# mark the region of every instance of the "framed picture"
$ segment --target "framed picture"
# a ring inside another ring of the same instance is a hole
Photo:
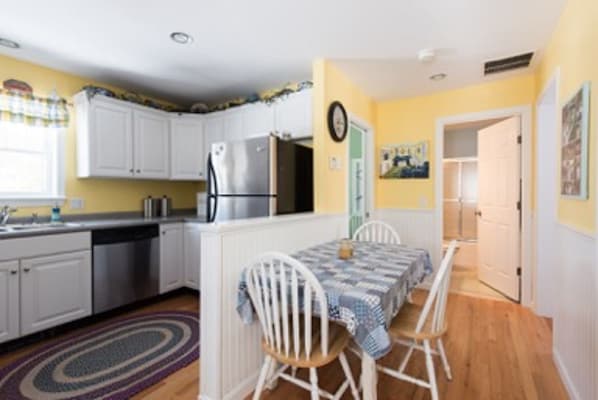
[[[387,179],[428,179],[430,174],[429,155],[429,146],[427,141],[413,143],[406,143],[394,145],[386,145],[381,147],[380,160],[380,178]]]
[[[584,200],[588,198],[588,151],[589,117],[590,83],[586,82],[564,105],[562,109],[561,154],[561,195],[565,197]]]

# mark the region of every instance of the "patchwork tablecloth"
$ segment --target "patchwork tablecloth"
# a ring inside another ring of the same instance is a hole
[[[319,280],[327,296],[330,319],[344,324],[358,345],[375,360],[387,354],[391,348],[391,340],[387,330],[391,320],[396,315],[406,299],[407,294],[429,274],[433,271],[429,254],[426,250],[412,248],[402,245],[367,242],[354,242],[354,257],[346,261],[338,258],[339,241],[335,241],[316,246],[291,255],[307,266]],[[243,272],[239,285],[237,307],[237,311],[245,323],[251,323],[255,318]]]

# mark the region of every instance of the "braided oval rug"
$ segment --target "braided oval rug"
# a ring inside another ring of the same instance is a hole
[[[124,400],[157,383],[171,374],[197,360],[199,356],[199,318],[197,313],[184,311],[168,311],[141,314],[95,326],[37,350],[17,360],[0,370],[0,400],[84,400],[99,399]]]

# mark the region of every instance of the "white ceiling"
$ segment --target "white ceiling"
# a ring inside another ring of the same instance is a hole
[[[12,2],[0,12],[0,35],[18,42],[23,46],[18,51],[0,47],[0,53],[34,62],[182,103],[201,101],[212,102],[277,86],[290,81],[310,79],[312,59],[320,57],[332,59],[369,94],[378,99],[406,97],[483,81],[482,64],[485,60],[543,48],[555,25],[565,0],[297,0],[293,1],[277,0],[180,0],[171,2],[162,0],[106,0],[93,2],[76,0],[31,1]],[[423,48],[441,48],[437,61],[424,65],[417,62],[417,51]],[[196,40],[189,47],[176,44],[168,38],[172,31],[183,31],[192,35]],[[441,82],[431,82],[426,78],[436,72],[448,73],[448,78]]]

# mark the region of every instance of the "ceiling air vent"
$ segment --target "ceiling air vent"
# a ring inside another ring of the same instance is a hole
[[[523,68],[529,67],[532,58],[534,54],[533,52],[527,53],[502,59],[489,61],[484,64],[484,75],[488,75]]]

